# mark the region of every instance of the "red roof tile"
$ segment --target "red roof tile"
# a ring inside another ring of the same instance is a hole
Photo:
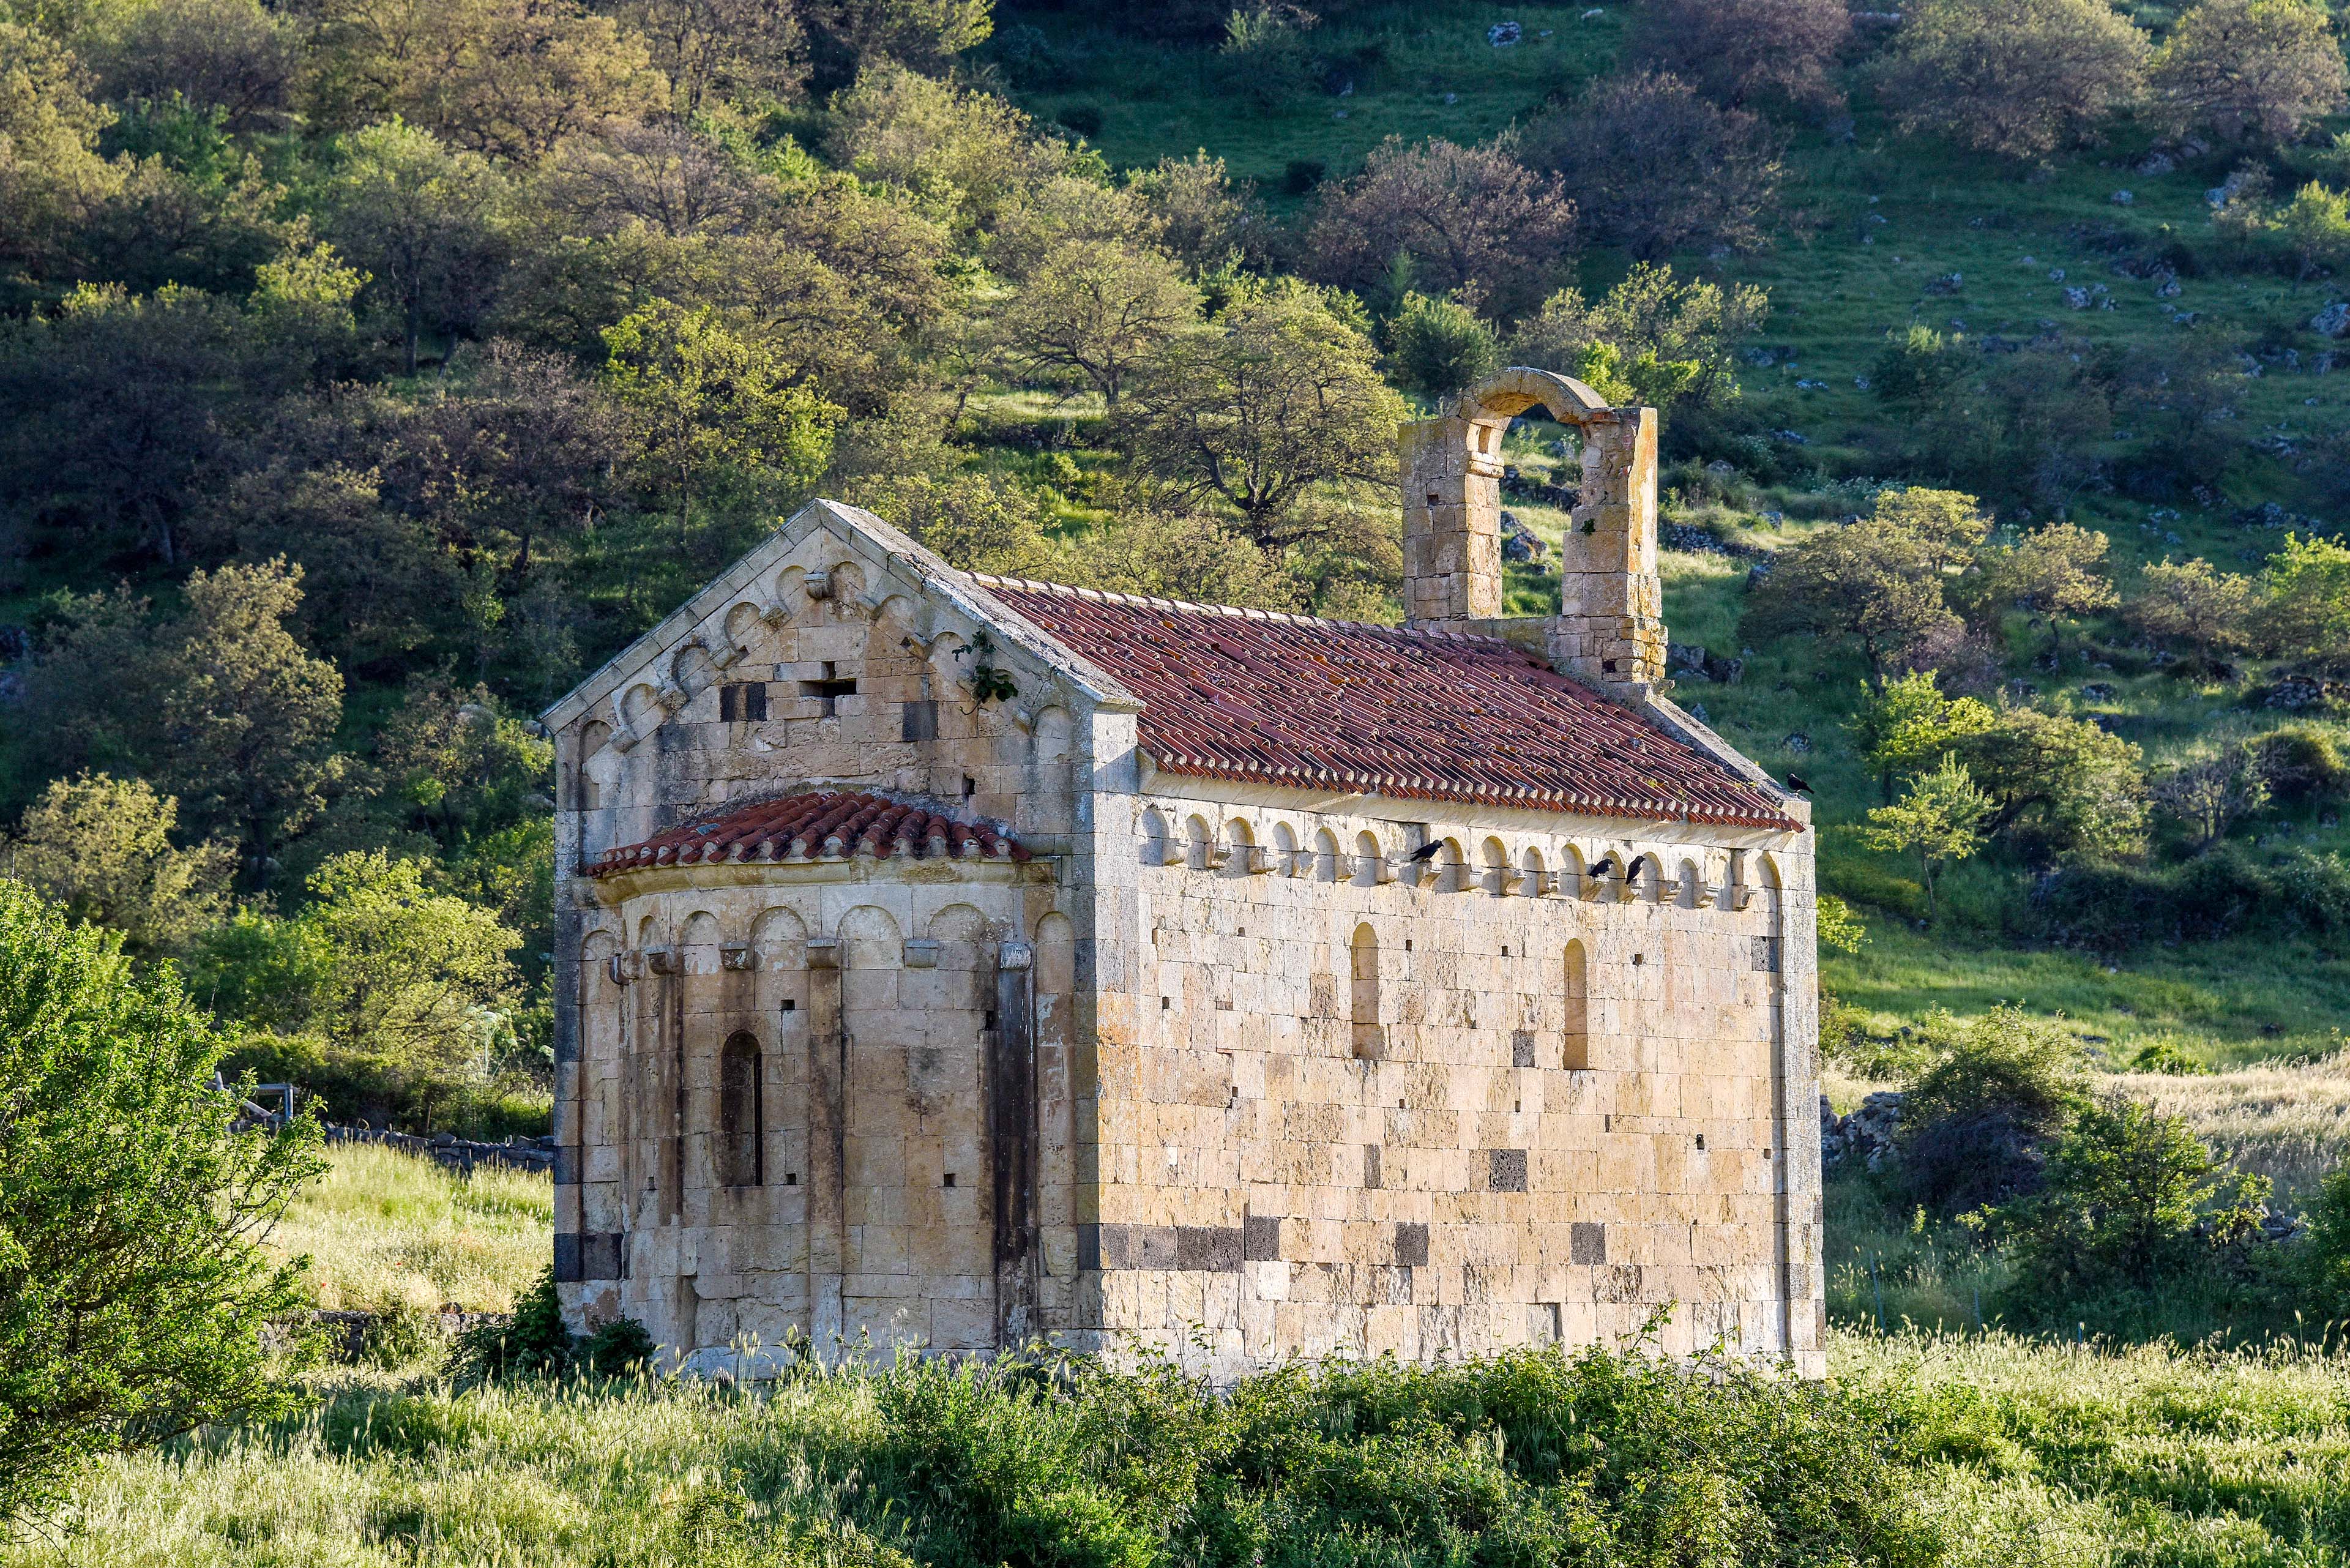
[[[1791,829],[1797,826],[1767,791],[1500,639],[1274,615],[983,576],[977,582],[1122,682],[1143,701],[1139,736],[1162,770],[1188,775],[1585,814]]]
[[[806,863],[844,859],[856,856],[1026,861],[1029,854],[1010,836],[983,823],[958,823],[935,804],[905,803],[870,794],[822,792],[754,801],[607,852],[584,869],[595,878],[649,867],[720,863]]]

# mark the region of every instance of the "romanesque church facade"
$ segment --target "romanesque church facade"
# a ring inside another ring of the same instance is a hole
[[[576,1326],[629,1314],[695,1370],[759,1376],[791,1341],[983,1352],[1045,1339],[1086,1349],[1154,1345],[1222,1377],[1290,1356],[1434,1356],[1625,1335],[1669,1308],[1668,1349],[1714,1344],[1822,1371],[1813,854],[1807,808],[1666,698],[1656,545],[1655,412],[1610,407],[1571,379],[1512,369],[1401,433],[1408,624],[1399,629],[1110,595],[960,573],[869,513],[818,501],[548,711],[557,740],[557,1282]],[[1501,618],[1500,434],[1536,404],[1580,429],[1583,472],[1555,618]]]

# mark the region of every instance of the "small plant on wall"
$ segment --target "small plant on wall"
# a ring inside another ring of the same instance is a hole
[[[1009,672],[996,664],[994,649],[991,636],[983,630],[977,636],[971,650],[973,661],[969,684],[975,701],[982,705],[993,701],[1006,700],[1017,694],[1017,688]]]

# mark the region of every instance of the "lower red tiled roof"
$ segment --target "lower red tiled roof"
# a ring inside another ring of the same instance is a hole
[[[909,804],[867,794],[822,792],[754,801],[606,852],[584,868],[593,878],[650,867],[722,863],[805,863],[844,859],[856,856],[1026,861],[1029,854],[1010,836],[986,824],[956,822],[934,804]]]
[[[976,581],[1140,697],[1139,740],[1161,769],[1175,774],[1408,798],[1451,800],[1555,811],[1784,829],[1798,827],[1769,792],[1499,639],[1413,630],[1136,597],[1023,580],[977,576]]]

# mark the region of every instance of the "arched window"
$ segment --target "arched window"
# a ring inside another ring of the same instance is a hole
[[[585,811],[598,809],[603,804],[601,788],[588,772],[588,763],[602,750],[609,739],[610,727],[600,721],[591,721],[582,727],[579,737],[573,796],[575,809]]]
[[[1441,846],[1434,858],[1434,890],[1444,893],[1466,890],[1468,871],[1461,848],[1457,841],[1448,838],[1441,842]]]
[[[1547,878],[1547,871],[1543,855],[1538,848],[1529,847],[1523,854],[1521,864],[1523,892],[1530,897],[1539,897],[1552,890],[1552,886]]]
[[[1146,809],[1142,821],[1143,837],[1142,865],[1161,867],[1170,863],[1169,830],[1165,818],[1155,809]]]
[[[1357,838],[1353,880],[1358,886],[1377,886],[1379,880],[1380,849],[1377,837],[1367,830],[1359,834]]]
[[[1195,815],[1188,818],[1186,825],[1187,846],[1186,865],[1191,869],[1206,869],[1211,867],[1212,860],[1211,846],[1213,841],[1208,825],[1202,817]]]
[[[719,1132],[716,1149],[719,1179],[723,1186],[737,1187],[764,1185],[764,1121],[762,1057],[756,1039],[748,1032],[736,1032],[725,1040],[720,1060]]]
[[[1563,1012],[1564,1015],[1564,1039],[1563,1065],[1568,1070],[1584,1070],[1590,1066],[1588,961],[1585,947],[1579,940],[1570,940],[1565,949]]]
[[[1351,1029],[1353,1055],[1359,1060],[1378,1060],[1382,1054],[1383,1039],[1379,1019],[1379,957],[1376,934],[1367,923],[1356,929],[1351,942]]]
[[[1317,830],[1314,839],[1315,874],[1317,879],[1326,882],[1335,882],[1340,874],[1338,845],[1335,836],[1327,828]]]
[[[1674,892],[1674,902],[1680,907],[1693,909],[1698,906],[1700,882],[1698,870],[1693,861],[1685,858],[1678,869]]]

